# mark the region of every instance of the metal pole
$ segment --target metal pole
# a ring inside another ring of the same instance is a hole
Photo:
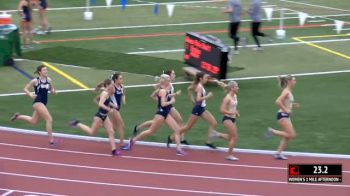
[[[280,11],[280,25],[279,29],[282,30],[283,30],[284,22],[284,18],[283,20],[284,14],[284,8],[281,8]]]
[[[90,11],[89,6],[90,8],[90,0],[86,0],[86,12],[89,12]]]

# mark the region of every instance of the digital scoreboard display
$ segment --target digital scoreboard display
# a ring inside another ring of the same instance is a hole
[[[192,32],[187,32],[185,38],[185,48],[184,59],[185,63],[206,73],[215,78],[220,79],[226,79],[228,56],[230,48],[224,44],[217,38],[213,37],[215,36],[202,35]]]
[[[291,183],[341,183],[342,181],[342,165],[340,164],[289,164],[288,167],[288,182]]]

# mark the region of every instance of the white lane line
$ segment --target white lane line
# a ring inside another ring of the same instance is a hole
[[[45,165],[49,165],[67,167],[79,168],[88,169],[92,169],[106,171],[120,172],[133,173],[143,174],[156,175],[163,176],[182,177],[191,178],[206,179],[215,180],[234,181],[253,182],[274,183],[286,183],[283,181],[259,180],[251,179],[229,178],[227,177],[209,176],[196,175],[182,174],[173,173],[153,172],[137,170],[120,169],[112,168],[106,168],[90,166],[82,165],[67,164],[42,161],[29,160],[5,157],[0,157],[0,159],[5,160],[21,162],[30,163],[40,164]],[[319,186],[323,186],[325,184],[316,184]],[[350,185],[345,185],[349,186],[350,188]]]
[[[305,5],[309,6],[314,7],[324,8],[334,10],[348,12],[350,12],[350,10],[348,10],[337,8],[326,6],[317,5],[313,4],[306,3],[293,1],[287,0],[279,0],[281,1],[291,3]]]
[[[342,31],[346,31],[350,30],[350,28],[343,28]],[[332,29],[336,31],[338,29]]]
[[[162,24],[146,25],[142,25],[122,26],[106,27],[86,28],[67,29],[55,30],[51,31],[54,32],[66,32],[85,31],[106,30],[124,29],[128,29],[147,28],[163,27],[168,26],[166,27],[175,26],[189,26],[196,25],[215,24],[225,24],[229,22],[230,21],[224,20],[226,21],[207,21],[197,22],[177,23]],[[336,14],[332,15],[328,15],[312,16],[315,17],[332,17],[345,16],[349,16],[350,14]],[[285,17],[282,19],[296,19],[300,17],[298,17]],[[248,19],[246,20],[241,20],[241,22],[249,22],[252,20]],[[278,20],[282,18],[280,18],[271,18],[274,20]],[[264,20],[268,20],[266,19],[261,19]]]
[[[316,23],[325,22],[326,20],[321,19],[319,20],[309,20],[308,22],[312,23]]]
[[[237,164],[229,163],[231,164],[212,162],[191,161],[180,160],[166,159],[156,158],[146,157],[126,156],[122,155],[121,158],[134,159],[141,160],[154,161],[169,162],[173,163],[192,164],[205,165],[218,166],[239,167],[249,168],[266,169],[283,170],[287,170],[287,168],[283,167],[275,167],[269,166],[253,165]],[[40,150],[59,152],[68,153],[79,154],[97,156],[110,157],[110,155],[108,154],[97,153],[85,152],[68,150],[54,149],[50,148],[46,148],[31,146],[12,144],[4,143],[0,143],[0,145],[14,147],[33,149]],[[344,171],[342,172],[349,173],[350,173],[350,171]]]
[[[336,20],[328,17],[320,16],[309,16],[312,18],[316,18],[316,17],[325,19],[333,21],[337,21]],[[292,11],[296,13],[296,14],[300,12],[298,11],[293,9],[285,8],[283,9],[287,10]]]
[[[284,13],[282,14],[289,15],[297,15],[299,14],[294,12],[290,13],[286,12],[288,13]]]
[[[300,76],[308,76],[323,75],[334,74],[345,73],[349,73],[350,71],[350,70],[339,70],[335,71],[318,72],[302,73],[295,73],[291,75]],[[243,80],[248,80],[265,79],[269,79],[277,77],[281,75],[273,75],[269,76],[263,76],[251,77],[233,78],[229,78],[221,81],[225,81],[236,80],[238,81]],[[88,89],[74,89],[60,90],[56,90],[57,93],[74,92],[92,91],[95,88],[92,88]],[[153,84],[144,84],[142,85],[133,85],[125,86],[125,88],[137,88],[148,87],[152,87],[155,85]],[[25,95],[25,93],[6,93],[4,94],[0,94],[0,97],[4,97],[15,96]],[[174,82],[173,85],[188,84],[193,83],[191,82]],[[12,129],[9,127],[2,127],[5,129]],[[314,43],[311,40],[310,43]],[[333,41],[336,42],[337,40]],[[302,42],[297,42],[300,43]],[[280,74],[283,75],[285,74]]]
[[[117,187],[135,188],[142,189],[156,190],[167,191],[179,192],[194,193],[204,194],[215,195],[222,195],[239,196],[237,195],[253,196],[253,195],[238,193],[215,192],[211,191],[205,191],[186,189],[181,189],[169,188],[150,186],[144,186],[138,185],[110,183],[93,181],[82,180],[78,180],[62,178],[57,178],[42,176],[29,175],[17,173],[1,172],[0,173],[0,174],[12,176],[22,177],[38,179],[50,180],[64,182],[77,183],[95,185],[99,185]]]
[[[28,194],[26,193],[33,194],[43,195],[52,196],[66,196],[64,195],[55,194],[40,192],[35,192],[22,190],[12,189],[8,189],[0,188],[0,190],[7,191],[12,191],[22,193]]]
[[[15,192],[14,190],[8,190],[8,191],[1,195],[2,196],[7,196]]]
[[[146,157],[126,156],[122,155],[121,158],[134,159],[144,160],[153,161],[172,162],[177,163],[198,164],[205,165],[219,166],[240,167],[252,168],[265,169],[286,170],[286,168],[282,167],[259,166],[255,165],[232,164],[219,163],[211,162],[188,161],[178,160],[168,159],[154,158]],[[79,154],[97,156],[110,157],[110,155],[109,154],[95,153],[78,151],[68,150],[54,149],[50,148],[46,148],[31,146],[12,144],[4,143],[0,143],[0,145],[6,146],[23,148],[39,150],[49,151],[67,153]]]
[[[335,154],[317,153],[301,152],[297,152],[285,151],[286,155],[294,156],[323,158],[336,160],[337,159],[350,159],[350,155],[342,154]],[[102,142],[109,142],[108,138],[95,137],[91,136],[76,135],[60,133],[53,133],[54,137],[64,138],[71,139],[87,141]],[[24,134],[35,135],[47,136],[46,131],[31,130],[9,127],[0,126],[0,130],[4,131]],[[235,148],[236,152],[246,154],[274,155],[275,154],[275,150],[265,150],[249,149],[245,149]],[[223,147],[219,147],[214,150],[203,146],[193,145],[183,147],[185,148],[194,150],[209,151],[227,152],[228,148]],[[345,70],[341,71],[320,72],[297,74],[292,74],[299,76],[318,75],[322,75],[342,73],[350,73],[350,70]],[[163,148],[165,147],[164,143],[139,141],[138,144],[144,146]],[[171,144],[171,147],[175,147],[175,144]],[[119,139],[114,140],[118,143]],[[251,77],[252,80],[255,77]],[[242,78],[238,78],[239,81]],[[279,76],[274,76],[275,78]],[[244,79],[249,79],[248,77]],[[227,80],[232,80],[231,78]]]
[[[106,185],[111,186],[126,187],[133,188],[152,189],[156,190],[173,191],[180,192],[201,193],[205,194],[226,195],[240,195],[242,194],[234,193],[212,192],[195,190],[181,189],[167,188],[159,187],[145,186],[126,184],[122,184],[110,183],[93,181],[83,180],[79,180],[63,178],[57,178],[45,176],[41,176],[22,174],[18,173],[4,172],[0,172],[0,174],[14,176],[26,177],[31,178],[50,180],[54,180],[58,181],[69,182],[81,183],[97,185]],[[302,186],[316,186],[325,187],[346,188],[350,188],[350,185],[336,184],[324,184],[312,183],[314,184],[308,183],[301,183],[291,184],[285,181],[278,181],[260,180],[244,179],[232,178],[232,181],[244,182],[257,183],[281,184],[287,185]]]
[[[0,157],[0,159],[4,160],[28,163],[56,166],[67,167],[80,168],[84,169],[97,170],[105,171],[120,172],[130,173],[145,174],[163,176],[181,177],[188,178],[208,179],[213,180],[235,181],[248,181],[255,182],[255,180],[247,179],[241,179],[224,177],[212,176],[195,175],[185,174],[172,173],[156,172],[145,171],[139,170],[119,169],[115,168],[95,167],[96,166],[79,165],[60,163],[55,162],[37,161],[33,160],[21,159],[6,157]],[[269,182],[268,179],[267,182]]]
[[[152,54],[163,53],[180,52],[184,52],[184,49],[174,49],[170,50],[164,50],[146,51],[129,52],[126,54]],[[279,46],[294,45],[304,45],[304,43],[300,42],[285,42],[283,43],[264,44],[262,45],[265,47]],[[328,40],[321,40],[309,41],[307,42],[314,43],[320,43],[339,42],[343,42],[350,41],[350,39],[332,39]],[[256,45],[248,45],[245,47],[256,47]],[[332,24],[328,26],[334,26],[334,24]],[[230,48],[233,48],[233,46],[230,46]]]

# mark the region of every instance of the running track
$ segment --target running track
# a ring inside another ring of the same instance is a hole
[[[223,160],[225,154],[221,152],[188,149],[189,156],[183,157],[176,156],[173,149],[136,145],[132,151],[124,152],[121,157],[112,157],[107,153],[110,151],[107,143],[101,142],[62,138],[56,146],[50,148],[47,143],[47,137],[36,135],[22,134],[0,130],[0,196],[29,195],[163,195],[171,196],[176,195],[186,196],[191,195],[327,195],[350,196],[350,159],[332,159],[290,156],[288,161],[276,161],[269,155],[246,154],[236,153],[240,159],[237,163]],[[343,183],[333,184],[293,184],[287,183],[287,163],[343,163]]]

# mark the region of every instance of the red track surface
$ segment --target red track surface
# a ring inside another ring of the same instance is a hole
[[[175,155],[174,149],[170,149],[155,147],[135,146],[132,152],[123,152],[122,157],[112,157],[108,154],[110,145],[102,142],[86,141],[71,139],[61,139],[57,146],[51,148],[47,144],[47,137],[35,135],[30,135],[0,131],[0,194],[19,195],[29,194],[33,195],[48,195],[52,194],[67,195],[163,195],[171,196],[176,195],[186,196],[191,195],[325,195],[350,196],[350,160],[344,159],[332,159],[304,157],[289,157],[288,161],[276,161],[269,155],[244,154],[236,153],[240,160],[236,162],[224,161],[225,153],[213,151],[188,150],[189,155],[185,157],[179,157]],[[343,163],[343,183],[333,184],[295,184],[287,183],[287,163]]]

